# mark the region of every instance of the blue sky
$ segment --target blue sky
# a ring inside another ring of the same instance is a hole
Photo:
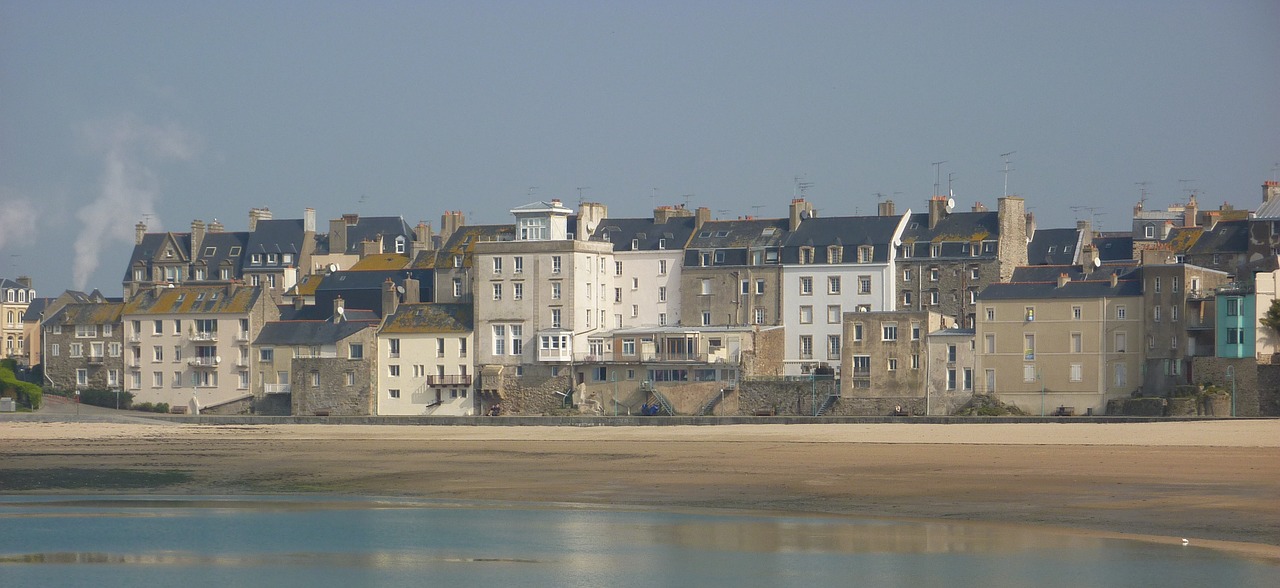
[[[438,222],[442,210],[463,210],[471,223],[509,222],[509,209],[534,199],[591,200],[608,204],[611,216],[646,216],[655,204],[707,205],[716,217],[782,216],[801,176],[822,216],[874,213],[878,192],[918,211],[933,191],[936,160],[963,210],[977,200],[992,206],[1004,190],[1001,154],[1013,151],[1008,191],[1026,198],[1041,227],[1069,226],[1093,214],[1104,229],[1123,229],[1146,180],[1150,207],[1180,202],[1194,189],[1202,206],[1257,207],[1263,181],[1275,177],[1280,154],[1280,3],[1269,1],[1183,2],[299,2],[40,2],[0,1],[0,276],[31,275],[42,296],[73,287],[118,294],[136,222],[146,217],[152,230],[186,231],[196,218],[244,231],[250,207],[269,207],[277,218],[297,218],[311,205],[322,221],[349,212]]]

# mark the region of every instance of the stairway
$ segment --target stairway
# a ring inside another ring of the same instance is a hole
[[[670,416],[675,416],[676,414],[673,409],[672,406],[666,397],[656,390],[651,392],[656,401],[661,407],[663,412]]]
[[[834,394],[827,396],[827,397],[817,412],[817,416],[824,416],[828,410],[834,406],[839,399],[839,395]]]

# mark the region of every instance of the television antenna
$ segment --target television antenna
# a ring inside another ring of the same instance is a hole
[[[1097,227],[1097,218],[1099,215],[1098,211],[1103,207],[1078,205],[1069,207],[1076,215],[1076,220],[1080,220],[1083,212],[1088,214],[1090,218],[1091,226],[1094,231],[1098,231],[1100,227]]]
[[[955,172],[948,172],[948,196],[949,198],[953,197],[953,193],[952,186],[953,180],[956,175]]]
[[[717,216],[720,217],[726,215],[732,211],[729,209],[717,209]]]
[[[753,217],[758,217],[759,215],[759,210],[765,206],[766,205],[752,205],[751,207],[753,211]]]
[[[1010,160],[1009,156],[1017,152],[1016,150],[1005,153],[999,155],[1004,161],[1003,176],[1004,174],[1004,196],[1009,196],[1008,185],[1008,180],[1009,172],[1014,170],[1010,166]]]
[[[578,192],[578,203],[580,207],[583,204],[584,200],[583,192],[592,188],[588,186],[586,187],[575,187]]]
[[[800,175],[794,176],[795,184],[795,190],[794,197],[804,198],[806,190],[815,184],[811,182],[804,181],[804,176]]]
[[[685,208],[687,209],[691,203],[691,199],[696,195],[694,194],[685,194],[681,196],[684,199],[685,203]]]
[[[935,167],[936,176],[933,195],[939,195],[940,185],[940,171],[941,165],[948,162],[944,160],[930,163]]]
[[[1185,186],[1191,183],[1199,181],[1195,179],[1180,179],[1177,180],[1182,187],[1181,187],[1180,191],[1188,193],[1193,195],[1199,191],[1194,188],[1189,188]]]
[[[532,197],[535,191],[539,189],[539,187],[535,186],[529,186],[527,189],[527,195],[528,197]]]
[[[1140,195],[1139,208],[1145,208],[1145,202],[1147,198],[1147,186],[1152,182],[1146,181],[1141,181],[1133,183],[1140,186]]]

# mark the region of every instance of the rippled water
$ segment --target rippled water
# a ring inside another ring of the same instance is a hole
[[[428,585],[661,586],[811,586],[815,585],[922,586],[1275,586],[1280,566],[1194,546],[1086,537],[1024,527],[836,518],[703,514],[423,501],[295,497],[83,497],[0,497],[0,584],[7,586],[416,586]]]

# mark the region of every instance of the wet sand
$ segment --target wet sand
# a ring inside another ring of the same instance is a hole
[[[143,493],[195,495],[313,493],[676,508],[702,508],[962,520],[978,522],[1052,525],[1089,533],[1139,535],[1250,543],[1254,555],[1280,559],[1280,420],[1251,420],[1132,424],[1003,424],[745,425],[649,427],[507,427],[304,425],[230,426],[0,422],[0,491],[7,493]],[[112,470],[159,473],[181,471],[190,476],[168,485],[124,490],[82,476],[77,482],[40,487],[4,486],[5,475]]]

